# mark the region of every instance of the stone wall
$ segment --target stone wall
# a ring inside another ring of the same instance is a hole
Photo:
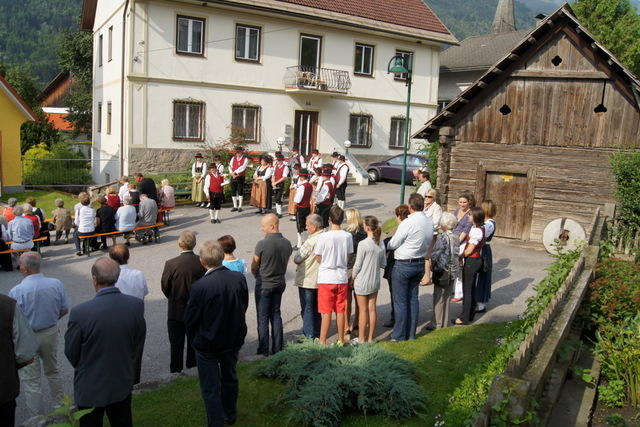
[[[138,172],[147,173],[170,172],[181,172],[190,171],[191,165],[197,152],[202,152],[202,150],[168,149],[136,148],[131,148],[129,162],[129,175]]]

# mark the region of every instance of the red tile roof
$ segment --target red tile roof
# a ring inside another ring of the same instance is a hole
[[[402,25],[419,29],[446,34],[450,34],[450,32],[423,0],[277,0],[285,3],[289,3],[366,18],[398,25]]]

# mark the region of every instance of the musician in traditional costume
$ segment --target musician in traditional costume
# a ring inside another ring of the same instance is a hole
[[[207,166],[203,159],[202,153],[196,153],[194,162],[192,165],[192,188],[191,197],[193,202],[195,202],[197,207],[202,207],[206,206],[206,197],[204,191],[204,179],[207,174]]]
[[[345,209],[346,190],[347,186],[347,180],[349,168],[346,163],[346,159],[344,155],[338,155],[338,162],[335,169],[334,178],[335,183],[337,204],[341,209]]]
[[[303,234],[306,228],[306,220],[311,212],[311,203],[313,191],[313,185],[308,181],[309,175],[309,171],[305,168],[300,170],[298,182],[294,199],[296,210],[297,240],[297,248],[301,248],[303,241]]]
[[[332,177],[332,171],[333,169],[331,164],[325,164],[322,169],[321,177],[318,181],[316,188],[316,195],[315,199],[317,212],[323,219],[323,227],[326,228],[329,226],[329,210],[333,204],[335,191],[334,183]]]
[[[259,208],[257,214],[264,214],[272,208],[272,180],[273,170],[271,157],[267,155],[263,155],[261,158],[261,164],[255,172],[254,174],[251,195],[251,204]]]
[[[231,211],[235,211],[242,212],[243,194],[246,172],[246,170],[249,164],[249,159],[244,154],[244,147],[238,146],[235,154],[230,161],[229,168],[231,179],[231,193],[233,204]]]
[[[296,213],[296,204],[294,200],[299,179],[299,174],[301,167],[298,165],[294,165],[291,172],[291,181],[289,189],[288,202],[288,214],[291,216],[290,221],[296,221],[295,215]]]
[[[224,200],[224,186],[229,183],[220,172],[219,165],[215,164],[215,157],[214,159],[214,163],[210,168],[208,173],[204,181],[204,191],[209,200],[209,205],[210,223],[221,223],[219,217],[219,213],[221,209],[221,205]]]
[[[288,165],[290,169],[293,168],[294,165],[298,164],[301,168],[306,166],[304,156],[299,153],[299,148],[294,146],[291,150],[291,156],[290,154]]]
[[[332,165],[333,170],[333,174],[335,174],[337,167],[337,166],[339,162],[339,158],[340,154],[338,152],[334,151],[331,155]]]
[[[280,153],[275,154],[276,160],[273,169],[272,186],[274,191],[273,195],[278,218],[282,218],[282,204],[284,192],[285,179],[289,176],[289,167],[284,162],[284,156]]]
[[[308,170],[312,173],[317,168],[321,168],[322,166],[322,158],[320,154],[318,149],[313,149],[311,152],[311,157],[308,162],[307,167]]]

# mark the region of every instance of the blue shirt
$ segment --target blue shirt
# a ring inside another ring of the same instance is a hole
[[[228,268],[229,270],[237,272],[244,274],[246,273],[246,264],[244,259],[238,259],[234,260],[223,260],[222,265]]]
[[[32,240],[34,235],[34,229],[32,221],[27,218],[20,216],[16,216],[13,220],[9,222],[8,227],[8,232],[11,239],[12,240],[17,243],[22,243],[27,242]]]
[[[34,331],[37,331],[55,326],[59,320],[61,311],[69,309],[69,304],[68,299],[62,283],[58,279],[46,277],[42,273],[37,273],[25,277],[22,282],[10,290],[9,296],[15,299]]]
[[[115,215],[116,223],[116,227],[118,231],[129,231],[133,230],[136,226],[137,220],[137,215],[135,207],[132,205],[126,205],[121,207],[117,210]]]

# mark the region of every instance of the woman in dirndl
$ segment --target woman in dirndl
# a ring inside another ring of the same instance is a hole
[[[194,162],[192,165],[192,191],[191,196],[192,200],[196,205],[198,207],[206,207],[207,203],[204,191],[204,179],[207,174],[207,166],[203,159],[202,153],[196,153]]]
[[[265,214],[272,206],[272,191],[271,180],[273,172],[272,161],[270,155],[263,155],[261,158],[261,164],[254,174],[251,195],[251,204],[258,208],[258,214]]]

